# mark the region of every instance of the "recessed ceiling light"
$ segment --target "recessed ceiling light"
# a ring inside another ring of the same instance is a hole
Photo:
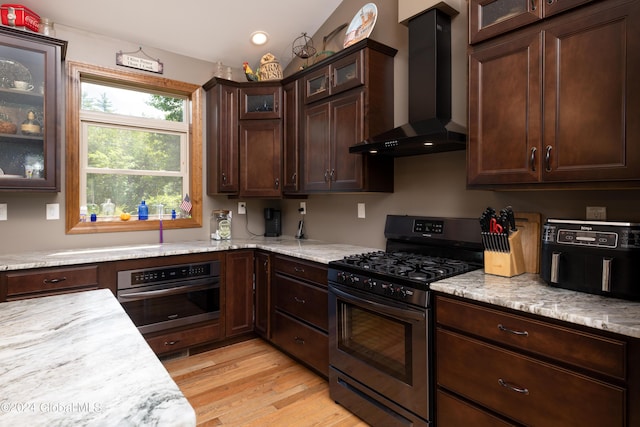
[[[250,39],[253,44],[259,46],[266,44],[268,40],[268,35],[266,32],[262,31],[256,31],[251,34]]]

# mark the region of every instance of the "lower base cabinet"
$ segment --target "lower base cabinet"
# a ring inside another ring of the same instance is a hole
[[[328,315],[327,267],[320,264],[280,255],[274,255],[271,289],[272,295],[272,308],[273,314],[271,328],[271,337],[272,343],[327,378],[329,373]]]
[[[435,303],[436,330],[435,334],[436,410],[437,425],[443,427],[465,425],[484,426],[497,425],[584,426],[630,426],[632,401],[631,390],[637,380],[637,369],[629,370],[631,357],[625,336],[618,339],[605,334],[587,332],[567,325],[549,322],[482,305],[437,295]]]

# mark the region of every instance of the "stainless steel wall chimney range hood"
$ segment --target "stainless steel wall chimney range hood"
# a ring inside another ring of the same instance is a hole
[[[439,9],[430,9],[408,21],[409,33],[409,123],[369,138],[364,141],[349,148],[350,153],[367,153],[400,157],[466,149],[466,128],[451,121],[451,17]]]

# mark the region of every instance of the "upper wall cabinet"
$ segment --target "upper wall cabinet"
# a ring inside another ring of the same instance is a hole
[[[499,35],[575,7],[594,0],[469,0],[469,43],[473,44]]]
[[[467,153],[467,181],[470,187],[567,188],[634,187],[640,184],[640,100],[640,9],[640,1],[612,0],[591,4],[546,20],[541,23],[471,47],[469,58],[469,143]]]
[[[349,153],[349,147],[373,135],[393,128],[393,63],[396,50],[369,39],[365,39],[302,72],[303,104],[301,108],[300,128],[300,167],[302,192],[307,193],[336,191],[347,192],[393,192],[394,164],[391,157]]]
[[[62,137],[61,127],[62,117],[61,101],[62,84],[61,73],[67,42],[31,32],[0,26],[0,191],[31,191],[56,192],[60,190],[60,159],[59,148]]]

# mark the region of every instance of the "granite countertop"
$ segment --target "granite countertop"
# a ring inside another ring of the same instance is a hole
[[[550,286],[536,274],[524,274],[510,278],[487,274],[482,270],[478,270],[432,283],[431,289],[442,293],[459,296],[467,299],[491,304],[537,315],[633,337],[640,338],[640,303],[636,302],[568,290]]]
[[[113,295],[109,290],[96,290],[0,304],[0,425],[28,426],[77,426],[81,425],[124,426],[196,426],[195,412]]]
[[[262,249],[277,253],[326,264],[331,261],[341,259],[345,256],[360,253],[381,250],[379,249],[343,244],[336,244],[320,241],[281,236],[283,237],[258,237],[250,239],[237,239],[221,241],[188,241],[176,243],[148,244],[92,248],[72,250],[36,251],[13,254],[0,255],[0,271],[4,271],[61,266],[123,260],[220,251],[224,251],[236,249]]]

